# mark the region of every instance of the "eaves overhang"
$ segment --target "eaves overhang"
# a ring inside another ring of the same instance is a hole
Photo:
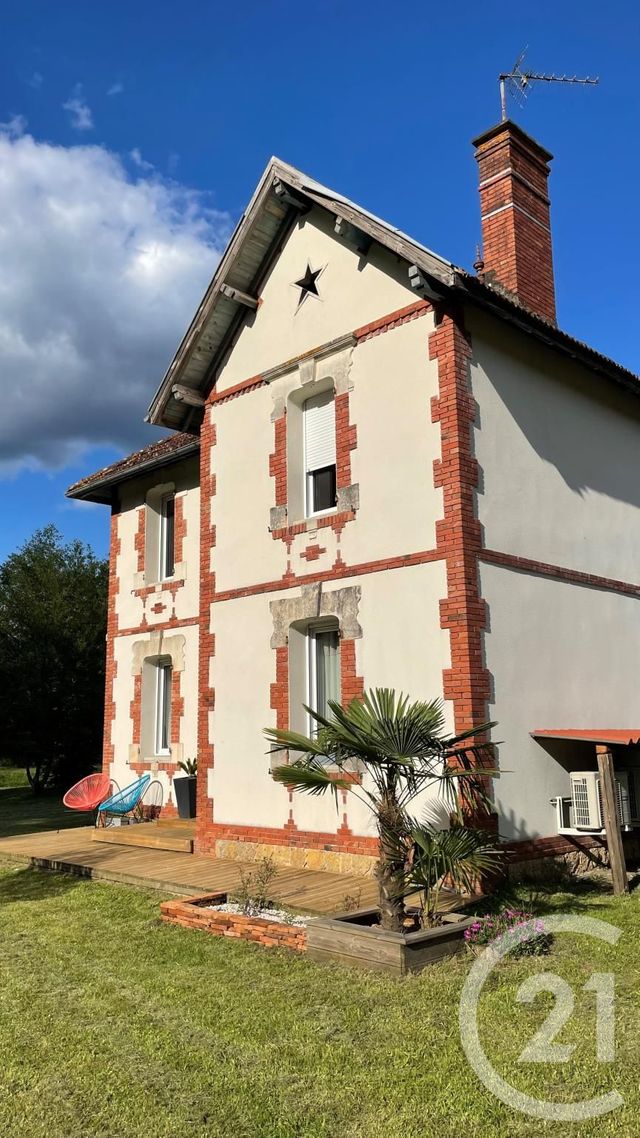
[[[162,468],[167,468],[191,456],[199,454],[200,444],[199,436],[194,437],[171,449],[163,449],[156,444],[144,449],[157,452],[144,459],[144,450],[128,457],[69,487],[64,496],[74,500],[86,501],[102,504],[111,504],[114,499],[114,490],[122,484]]]

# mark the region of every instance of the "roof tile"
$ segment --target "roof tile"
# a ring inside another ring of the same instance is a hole
[[[199,445],[199,437],[181,431],[160,440],[72,484],[66,492],[69,497],[79,496],[83,492],[99,486],[105,481],[112,483],[125,479],[132,475],[138,467],[165,460],[170,461],[179,456],[181,451],[194,448]]]

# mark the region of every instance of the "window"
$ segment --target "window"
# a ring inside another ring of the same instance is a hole
[[[173,577],[175,565],[175,497],[172,493],[161,498],[159,545],[159,580]]]
[[[334,509],[336,504],[336,464],[335,411],[333,391],[329,391],[308,399],[304,405],[305,500],[305,513],[307,517]]]
[[[310,627],[308,634],[308,707],[326,717],[329,712],[329,701],[340,702],[339,653],[339,636],[338,629],[325,626]],[[311,720],[310,729],[315,730],[315,721]]]
[[[172,666],[170,662],[162,662],[157,665],[156,705],[155,728],[155,755],[170,755],[171,725],[171,714]]]

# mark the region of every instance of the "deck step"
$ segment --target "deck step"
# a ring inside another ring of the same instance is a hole
[[[180,824],[149,822],[119,827],[96,828],[91,835],[93,841],[121,846],[156,849],[193,854],[193,826]]]

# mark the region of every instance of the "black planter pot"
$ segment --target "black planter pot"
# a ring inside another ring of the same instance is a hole
[[[179,817],[182,819],[191,819],[196,817],[196,790],[197,780],[196,776],[174,777],[173,784]]]

